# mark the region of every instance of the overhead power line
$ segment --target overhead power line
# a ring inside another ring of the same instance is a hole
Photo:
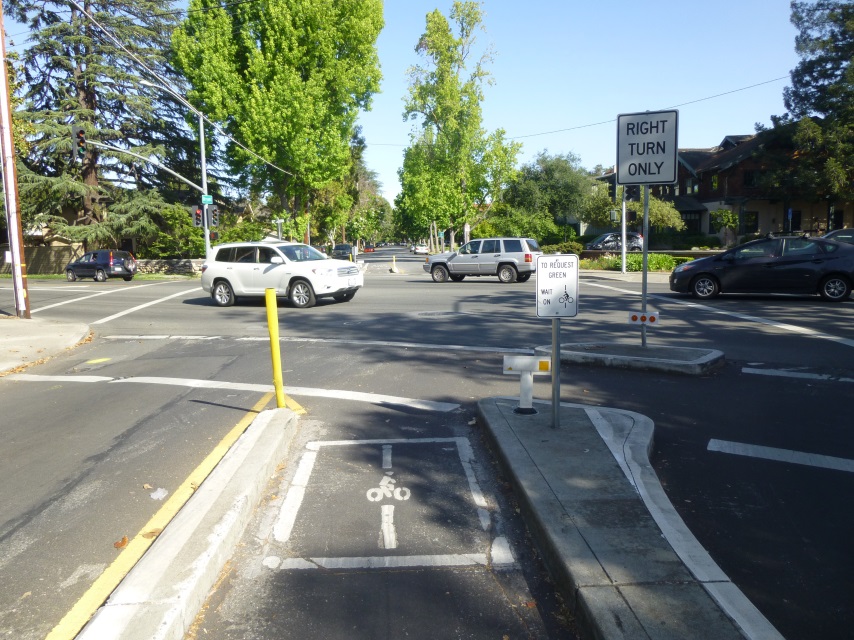
[[[88,19],[100,30],[119,48],[123,51],[153,78],[168,87],[170,83],[147,66],[140,58],[130,51],[104,27],[100,24],[77,3],[76,0],[68,0]],[[288,175],[294,176],[294,174],[278,166],[264,158],[233,138],[212,121],[204,114],[187,103],[195,112],[215,129],[221,135],[248,153],[268,166]]]

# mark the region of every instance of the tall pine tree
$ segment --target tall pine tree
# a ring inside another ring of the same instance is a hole
[[[139,60],[161,77],[180,87],[181,80],[168,63],[170,36],[180,15],[167,0],[81,0],[77,3],[46,0],[6,0],[5,11],[30,29],[26,50],[21,57],[19,72],[22,82],[23,111],[17,115],[28,120],[32,131],[28,153],[18,156],[21,209],[26,224],[48,221],[56,236],[104,245],[117,245],[123,237],[153,236],[164,202],[158,189],[176,188],[178,182],[152,164],[126,154],[88,144],[83,157],[76,160],[71,137],[72,126],[82,126],[88,140],[131,151],[144,158],[155,157],[184,175],[194,169],[198,181],[198,146],[180,111],[167,95],[137,83],[146,75]]]

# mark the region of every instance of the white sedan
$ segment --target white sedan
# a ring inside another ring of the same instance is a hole
[[[422,255],[429,255],[429,250],[427,244],[416,244],[413,249],[413,253],[417,255],[421,254]]]

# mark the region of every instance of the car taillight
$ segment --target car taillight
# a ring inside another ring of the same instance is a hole
[[[208,267],[208,266],[206,263],[202,265],[201,269],[201,273],[204,273]]]
[[[531,254],[526,253],[525,256],[524,261],[527,263],[532,263],[533,261],[533,255]]]

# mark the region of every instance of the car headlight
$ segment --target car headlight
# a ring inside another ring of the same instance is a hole
[[[689,262],[678,266],[674,269],[674,273],[680,273],[694,268],[695,264],[691,262]]]

